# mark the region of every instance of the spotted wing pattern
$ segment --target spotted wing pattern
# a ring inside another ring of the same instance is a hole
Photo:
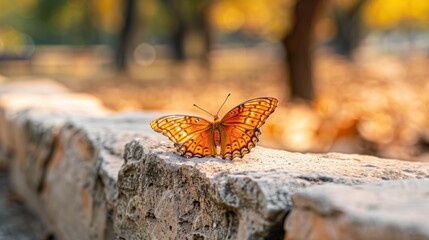
[[[221,120],[221,156],[225,159],[241,158],[253,148],[259,140],[261,132],[259,129],[265,122],[268,117],[273,113],[278,103],[277,99],[269,97],[263,97],[249,100],[237,106],[228,112]]]
[[[177,150],[180,154],[186,157],[197,157],[212,156],[216,154],[213,136],[213,127],[211,122],[202,118],[192,116],[174,115],[162,117],[151,122],[151,127],[157,132],[161,133],[169,138],[174,143]]]

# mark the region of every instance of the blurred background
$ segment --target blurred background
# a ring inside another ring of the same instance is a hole
[[[314,152],[330,151],[366,154],[408,160],[429,161],[429,1],[422,0],[237,0],[16,0],[0,2],[0,73],[5,79],[28,76],[52,78],[79,92],[88,92],[98,97],[109,107],[117,111],[134,111],[145,110],[197,114],[212,119],[191,105],[195,103],[211,112],[215,112],[228,93],[233,93],[223,112],[248,99],[263,96],[272,96],[281,99],[281,104],[262,129],[262,145],[291,151]]]

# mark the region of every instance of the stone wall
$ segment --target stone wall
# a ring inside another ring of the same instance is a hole
[[[27,206],[36,213],[55,236],[60,239],[290,239],[378,239],[381,235],[393,239],[429,239],[429,221],[423,221],[422,216],[428,216],[429,195],[428,190],[429,165],[425,163],[398,161],[359,155],[333,154],[302,154],[257,147],[242,160],[228,161],[214,158],[186,159],[177,155],[171,143],[150,129],[149,122],[160,115],[146,112],[113,114],[104,108],[97,99],[87,95],[71,93],[57,84],[45,82],[45,92],[41,93],[37,89],[22,91],[24,84],[0,86],[0,143],[1,163],[8,166],[13,187],[26,201]]]

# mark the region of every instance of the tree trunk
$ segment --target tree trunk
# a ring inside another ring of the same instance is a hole
[[[127,69],[128,61],[128,53],[130,41],[132,36],[132,32],[135,20],[136,4],[136,0],[124,0],[124,15],[123,13],[124,20],[123,25],[120,31],[119,36],[118,42],[116,50],[116,66],[118,71],[124,71]]]
[[[208,62],[208,55],[211,45],[210,25],[208,17],[209,4],[209,0],[188,2],[192,7],[188,6],[183,2],[174,0],[165,0],[165,5],[168,9],[171,16],[171,20],[173,24],[173,27],[171,35],[171,44],[174,58],[178,61],[182,61],[192,57],[196,58],[203,62]],[[200,41],[197,44],[192,46],[188,41],[190,40],[190,36],[194,36],[194,40]],[[193,49],[191,57],[190,55],[188,47],[194,47],[198,46]]]
[[[286,49],[286,65],[288,69],[291,92],[291,98],[298,98],[310,101],[314,100],[314,93],[312,69],[313,67],[313,53],[312,49],[313,41],[313,34],[316,22],[328,0],[297,0],[294,11],[295,15],[293,30],[283,39],[283,44]]]
[[[343,9],[338,6],[334,6],[333,12],[334,20],[336,27],[336,33],[333,39],[329,43],[330,47],[337,53],[342,55],[348,58],[352,58],[354,51],[358,46],[362,38],[362,30],[361,15],[361,11],[367,0],[358,0],[351,8],[347,9]]]
[[[185,19],[184,13],[182,9],[180,1],[170,0],[165,1],[165,5],[168,9],[170,14],[172,23],[171,36],[170,38],[173,56],[176,61],[182,61],[186,59],[185,47],[186,37],[188,30],[188,26]]]
[[[196,28],[201,40],[202,48],[200,52],[198,57],[201,62],[208,66],[209,60],[209,54],[211,47],[212,42],[211,39],[211,33],[210,29],[211,29],[209,18],[209,11],[210,5],[209,1],[202,1],[201,6],[197,16],[196,23]]]

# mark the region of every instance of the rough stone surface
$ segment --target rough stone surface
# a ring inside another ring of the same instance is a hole
[[[64,137],[63,129],[67,122],[90,116],[99,117],[107,115],[107,111],[103,107],[98,99],[88,95],[68,93],[56,84],[43,83],[37,82],[38,88],[33,86],[25,87],[18,83],[17,89],[11,86],[0,88],[0,127],[1,136],[0,147],[3,158],[3,166],[9,165],[11,181],[15,191],[25,199],[27,204],[54,232],[61,239],[97,239],[97,235],[89,235],[97,231],[90,228],[101,228],[104,233],[104,226],[97,225],[93,227],[91,221],[81,224],[82,207],[77,205],[75,201],[64,198],[83,193],[69,191],[76,181],[75,177],[79,175],[82,180],[90,177],[97,178],[97,175],[91,176],[86,172],[80,175],[71,169],[61,169],[62,173],[48,170],[53,158],[64,157],[57,152],[66,152],[62,148],[68,150],[68,146],[61,145],[61,141]],[[52,173],[61,174],[69,178],[57,180],[58,184],[48,181]],[[64,136],[68,142],[70,136]],[[77,160],[72,166],[79,164]],[[5,159],[12,160],[9,164]],[[81,164],[83,169],[88,167]],[[82,225],[88,226],[87,230]]]
[[[57,95],[57,94],[69,92],[67,88],[60,84],[52,80],[48,79],[34,79],[34,77],[22,77],[11,81],[6,81],[4,82],[0,81],[1,85],[0,90],[0,95],[12,93],[17,93],[35,95],[49,95],[53,94]]]
[[[313,185],[332,183],[349,185],[381,181],[387,179],[427,178],[429,173],[429,164],[382,159],[366,156],[338,154],[325,154],[319,155],[294,153],[258,147],[243,159],[235,161],[227,161],[214,158],[186,159],[177,155],[170,143],[161,144],[143,138],[127,144],[124,156],[126,164],[120,170],[118,185],[119,191],[115,224],[115,229],[119,237],[126,239],[256,239],[271,239],[282,238],[284,220],[292,205],[289,197],[299,190]]]
[[[0,90],[0,165],[4,166],[7,165],[7,159],[12,159],[14,145],[17,141],[14,138],[17,134],[12,134],[11,128],[17,118],[17,114],[29,109],[38,109],[39,112],[54,112],[58,115],[64,114],[69,116],[86,114],[97,115],[108,111],[102,107],[101,101],[91,96],[84,94],[76,94],[68,93],[63,86],[51,81],[45,80],[40,81],[22,82],[12,82],[7,84],[1,85]]]
[[[145,137],[141,134],[150,128],[148,124],[153,117],[149,114],[139,114],[103,115],[103,117],[90,117],[84,114],[71,116],[67,113],[50,109],[41,110],[41,108],[18,112],[12,123],[11,133],[17,140],[13,151],[14,160],[10,166],[13,186],[19,194],[25,197],[30,208],[40,216],[46,224],[52,227],[55,234],[59,239],[112,239],[114,235],[112,226],[115,202],[117,194],[117,174],[123,162],[122,155],[125,143],[136,137]]]
[[[293,209],[285,224],[287,235],[286,239],[369,239],[415,240],[422,239],[429,240],[429,179],[421,180],[405,180],[385,181],[374,184],[368,184],[355,186],[329,185],[310,187],[292,196],[294,205]]]

